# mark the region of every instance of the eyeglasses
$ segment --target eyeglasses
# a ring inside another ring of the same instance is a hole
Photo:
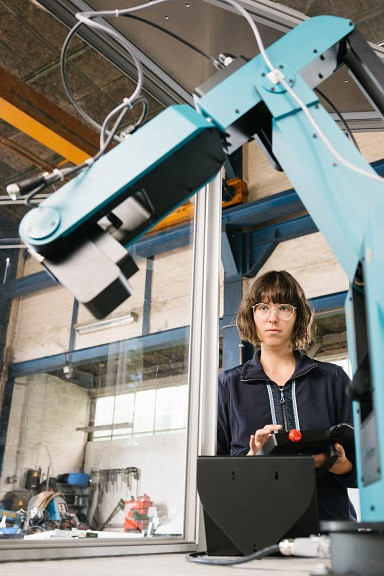
[[[267,304],[263,303],[258,303],[254,305],[253,304],[252,309],[257,318],[264,320],[269,318],[270,314],[273,309],[276,310],[278,317],[282,320],[287,320],[291,319],[296,309],[297,308],[289,304],[280,304],[276,306],[271,306]]]

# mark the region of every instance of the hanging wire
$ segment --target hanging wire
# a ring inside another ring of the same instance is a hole
[[[334,104],[320,89],[316,88],[315,87],[315,92],[322,98],[326,101],[336,114],[342,123],[349,136],[349,137],[357,149],[360,151],[360,149],[354,136],[349,126],[341,112],[338,109]]]
[[[71,30],[66,38],[61,52],[60,67],[63,82],[67,96],[78,112],[90,123],[100,131],[100,150],[96,155],[78,166],[60,171],[56,170],[47,178],[45,184],[37,186],[27,197],[26,203],[30,202],[42,188],[51,183],[62,179],[66,176],[75,173],[92,165],[106,150],[114,137],[121,142],[121,137],[116,135],[118,128],[126,113],[139,101],[143,104],[143,113],[139,121],[128,129],[130,133],[142,123],[146,113],[146,106],[141,96],[143,81],[143,73],[141,63],[135,47],[121,34],[113,28],[93,19],[105,16],[129,16],[133,13],[170,0],[152,0],[154,1],[129,8],[94,12],[80,12],[75,15],[79,21]],[[101,126],[93,119],[79,106],[70,89],[65,64],[69,42],[82,24],[94,28],[114,37],[123,46],[130,56],[137,70],[137,85],[132,95],[110,112]],[[353,171],[382,183],[384,179],[377,174],[369,172],[351,163],[340,155],[328,139],[312,115],[308,107],[294,91],[285,80],[282,72],[274,67],[267,54],[257,26],[248,12],[235,0],[222,0],[232,6],[247,20],[254,35],[260,53],[266,65],[271,72],[267,75],[273,83],[280,84],[299,106],[320,138],[333,156],[346,167]],[[111,131],[107,131],[107,124],[117,115],[118,115]],[[181,41],[177,36],[165,29],[164,31]],[[217,64],[215,60],[203,53],[208,58]],[[190,43],[184,42],[187,46],[193,47]],[[326,99],[324,95],[318,90],[319,94]],[[335,111],[339,115],[334,106],[329,102]],[[349,135],[353,138],[352,133],[348,130]],[[162,29],[159,25],[150,24]]]
[[[181,43],[193,50],[205,58],[210,61],[217,67],[219,62],[212,56],[208,54],[202,50],[197,46],[182,38],[175,33],[167,29],[160,25],[142,17],[132,14],[124,14],[123,16],[127,17],[146,24],[160,31],[177,40]]]

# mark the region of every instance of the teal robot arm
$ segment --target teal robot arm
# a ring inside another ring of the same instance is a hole
[[[128,280],[138,269],[126,248],[208,182],[217,174],[225,160],[220,131],[188,105],[170,106],[130,137],[122,142],[26,214],[20,225],[20,236],[31,252],[57,280],[71,291],[79,302],[83,303],[96,318],[103,318],[131,295],[131,289]]]
[[[272,70],[262,54],[249,61],[240,57],[195,90],[195,109],[186,105],[170,107],[104,156],[29,212],[21,222],[20,236],[33,254],[42,261],[46,268],[98,317],[103,317],[129,296],[130,290],[127,280],[137,269],[125,248],[216,175],[228,155],[252,138],[258,139],[276,168],[284,170],[318,228],[322,232],[349,278],[351,287],[346,302],[348,344],[355,376],[351,388],[355,403],[355,424],[362,520],[366,522],[384,521],[384,441],[384,419],[378,415],[384,413],[384,297],[384,248],[382,238],[382,224],[384,220],[384,187],[373,170],[321,105],[313,89],[344,63],[380,113],[384,112],[383,65],[348,20],[325,16],[307,20],[266,50]]]
[[[384,116],[384,67],[350,21],[331,17],[317,17],[303,23],[267,50],[269,60],[284,77],[285,83],[277,82],[262,56],[258,56],[215,84],[215,77],[197,91],[196,106],[206,118],[212,118],[215,124],[235,142],[245,136],[257,138],[276,167],[284,170],[318,228],[323,234],[349,278],[350,288],[345,304],[348,345],[354,375],[350,390],[354,400],[354,418],[358,481],[362,521],[370,526],[384,521],[384,435],[384,355],[384,249],[382,235],[384,216],[384,184],[354,145],[339,128],[322,106],[313,88],[336,70],[341,64],[345,64],[380,114]],[[294,89],[295,99],[290,92],[289,88]]]

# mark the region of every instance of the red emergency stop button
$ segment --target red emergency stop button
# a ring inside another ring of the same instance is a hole
[[[302,438],[302,435],[300,431],[296,429],[291,429],[288,434],[288,437],[291,442],[300,442]]]

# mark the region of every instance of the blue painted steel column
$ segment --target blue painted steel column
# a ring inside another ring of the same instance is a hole
[[[11,351],[6,349],[7,334],[11,309],[12,301],[8,299],[4,299],[0,297],[0,358],[1,362],[0,385],[0,471],[2,468],[2,464],[5,446],[13,387],[13,380],[8,378],[8,373]],[[5,250],[0,252],[0,269],[2,288],[9,282],[13,282],[16,275],[19,253],[14,250]]]
[[[149,334],[150,328],[150,320],[151,306],[152,292],[153,270],[153,263],[154,257],[152,256],[147,258],[146,263],[146,274],[145,279],[144,298],[143,315],[142,330],[142,334],[145,335]]]
[[[9,376],[4,383],[1,411],[0,412],[0,470],[2,470],[3,466],[4,455],[6,443],[9,419],[14,385],[15,379]]]
[[[224,281],[224,310],[222,322],[222,332],[223,336],[222,343],[222,369],[225,370],[234,367],[242,362],[241,344],[235,322],[238,309],[242,296],[242,276],[238,275]]]

